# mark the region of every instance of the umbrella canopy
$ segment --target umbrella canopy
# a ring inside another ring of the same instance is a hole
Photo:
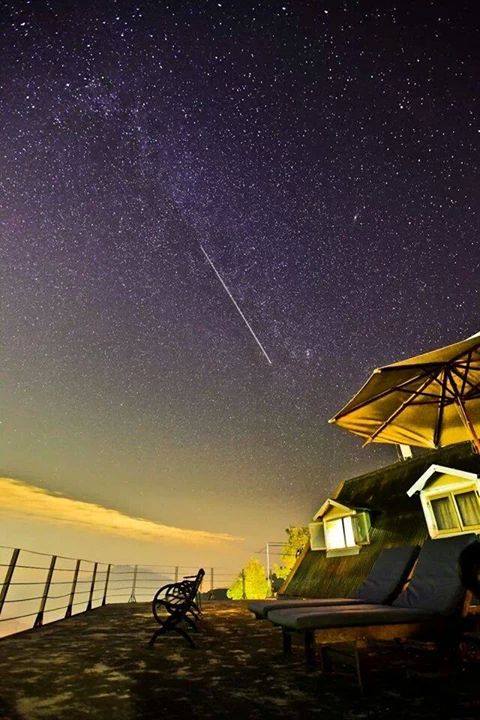
[[[480,452],[480,333],[465,340],[418,356],[376,369],[358,393],[329,421],[366,439],[366,444],[374,442],[411,445],[435,448],[470,439]]]

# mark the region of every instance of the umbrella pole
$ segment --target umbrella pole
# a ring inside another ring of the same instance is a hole
[[[460,415],[463,422],[465,426],[468,430],[472,438],[472,445],[475,453],[480,454],[480,440],[477,435],[473,424],[468,416],[467,412],[463,402],[459,395],[456,395],[455,400]]]

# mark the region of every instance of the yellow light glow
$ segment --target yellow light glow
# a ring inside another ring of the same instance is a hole
[[[43,489],[9,478],[2,477],[0,481],[0,513],[19,518],[29,517],[47,521],[71,525],[93,531],[145,541],[176,541],[191,545],[206,544],[220,544],[226,542],[237,542],[244,539],[229,534],[181,528],[157,523],[143,518],[132,517],[110,508],[53,494]]]

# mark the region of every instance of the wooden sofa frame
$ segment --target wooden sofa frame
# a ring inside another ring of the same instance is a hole
[[[455,617],[440,617],[424,622],[383,624],[379,625],[323,628],[303,630],[282,627],[283,652],[286,657],[292,654],[292,638],[294,634],[303,636],[307,668],[316,668],[319,659],[322,672],[329,673],[333,670],[329,649],[345,644],[353,646],[353,655],[356,678],[361,691],[366,689],[366,675],[364,665],[366,650],[370,643],[397,640],[418,640],[434,642],[449,655],[453,656],[458,648],[462,631],[468,624],[472,625],[480,622],[480,606],[472,604],[473,594],[467,590],[461,610]]]

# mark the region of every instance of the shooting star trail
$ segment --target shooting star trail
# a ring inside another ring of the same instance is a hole
[[[201,244],[200,248],[221,284],[243,320],[262,353],[271,366],[272,362],[263,346],[235,299],[216,268],[213,262]]]

